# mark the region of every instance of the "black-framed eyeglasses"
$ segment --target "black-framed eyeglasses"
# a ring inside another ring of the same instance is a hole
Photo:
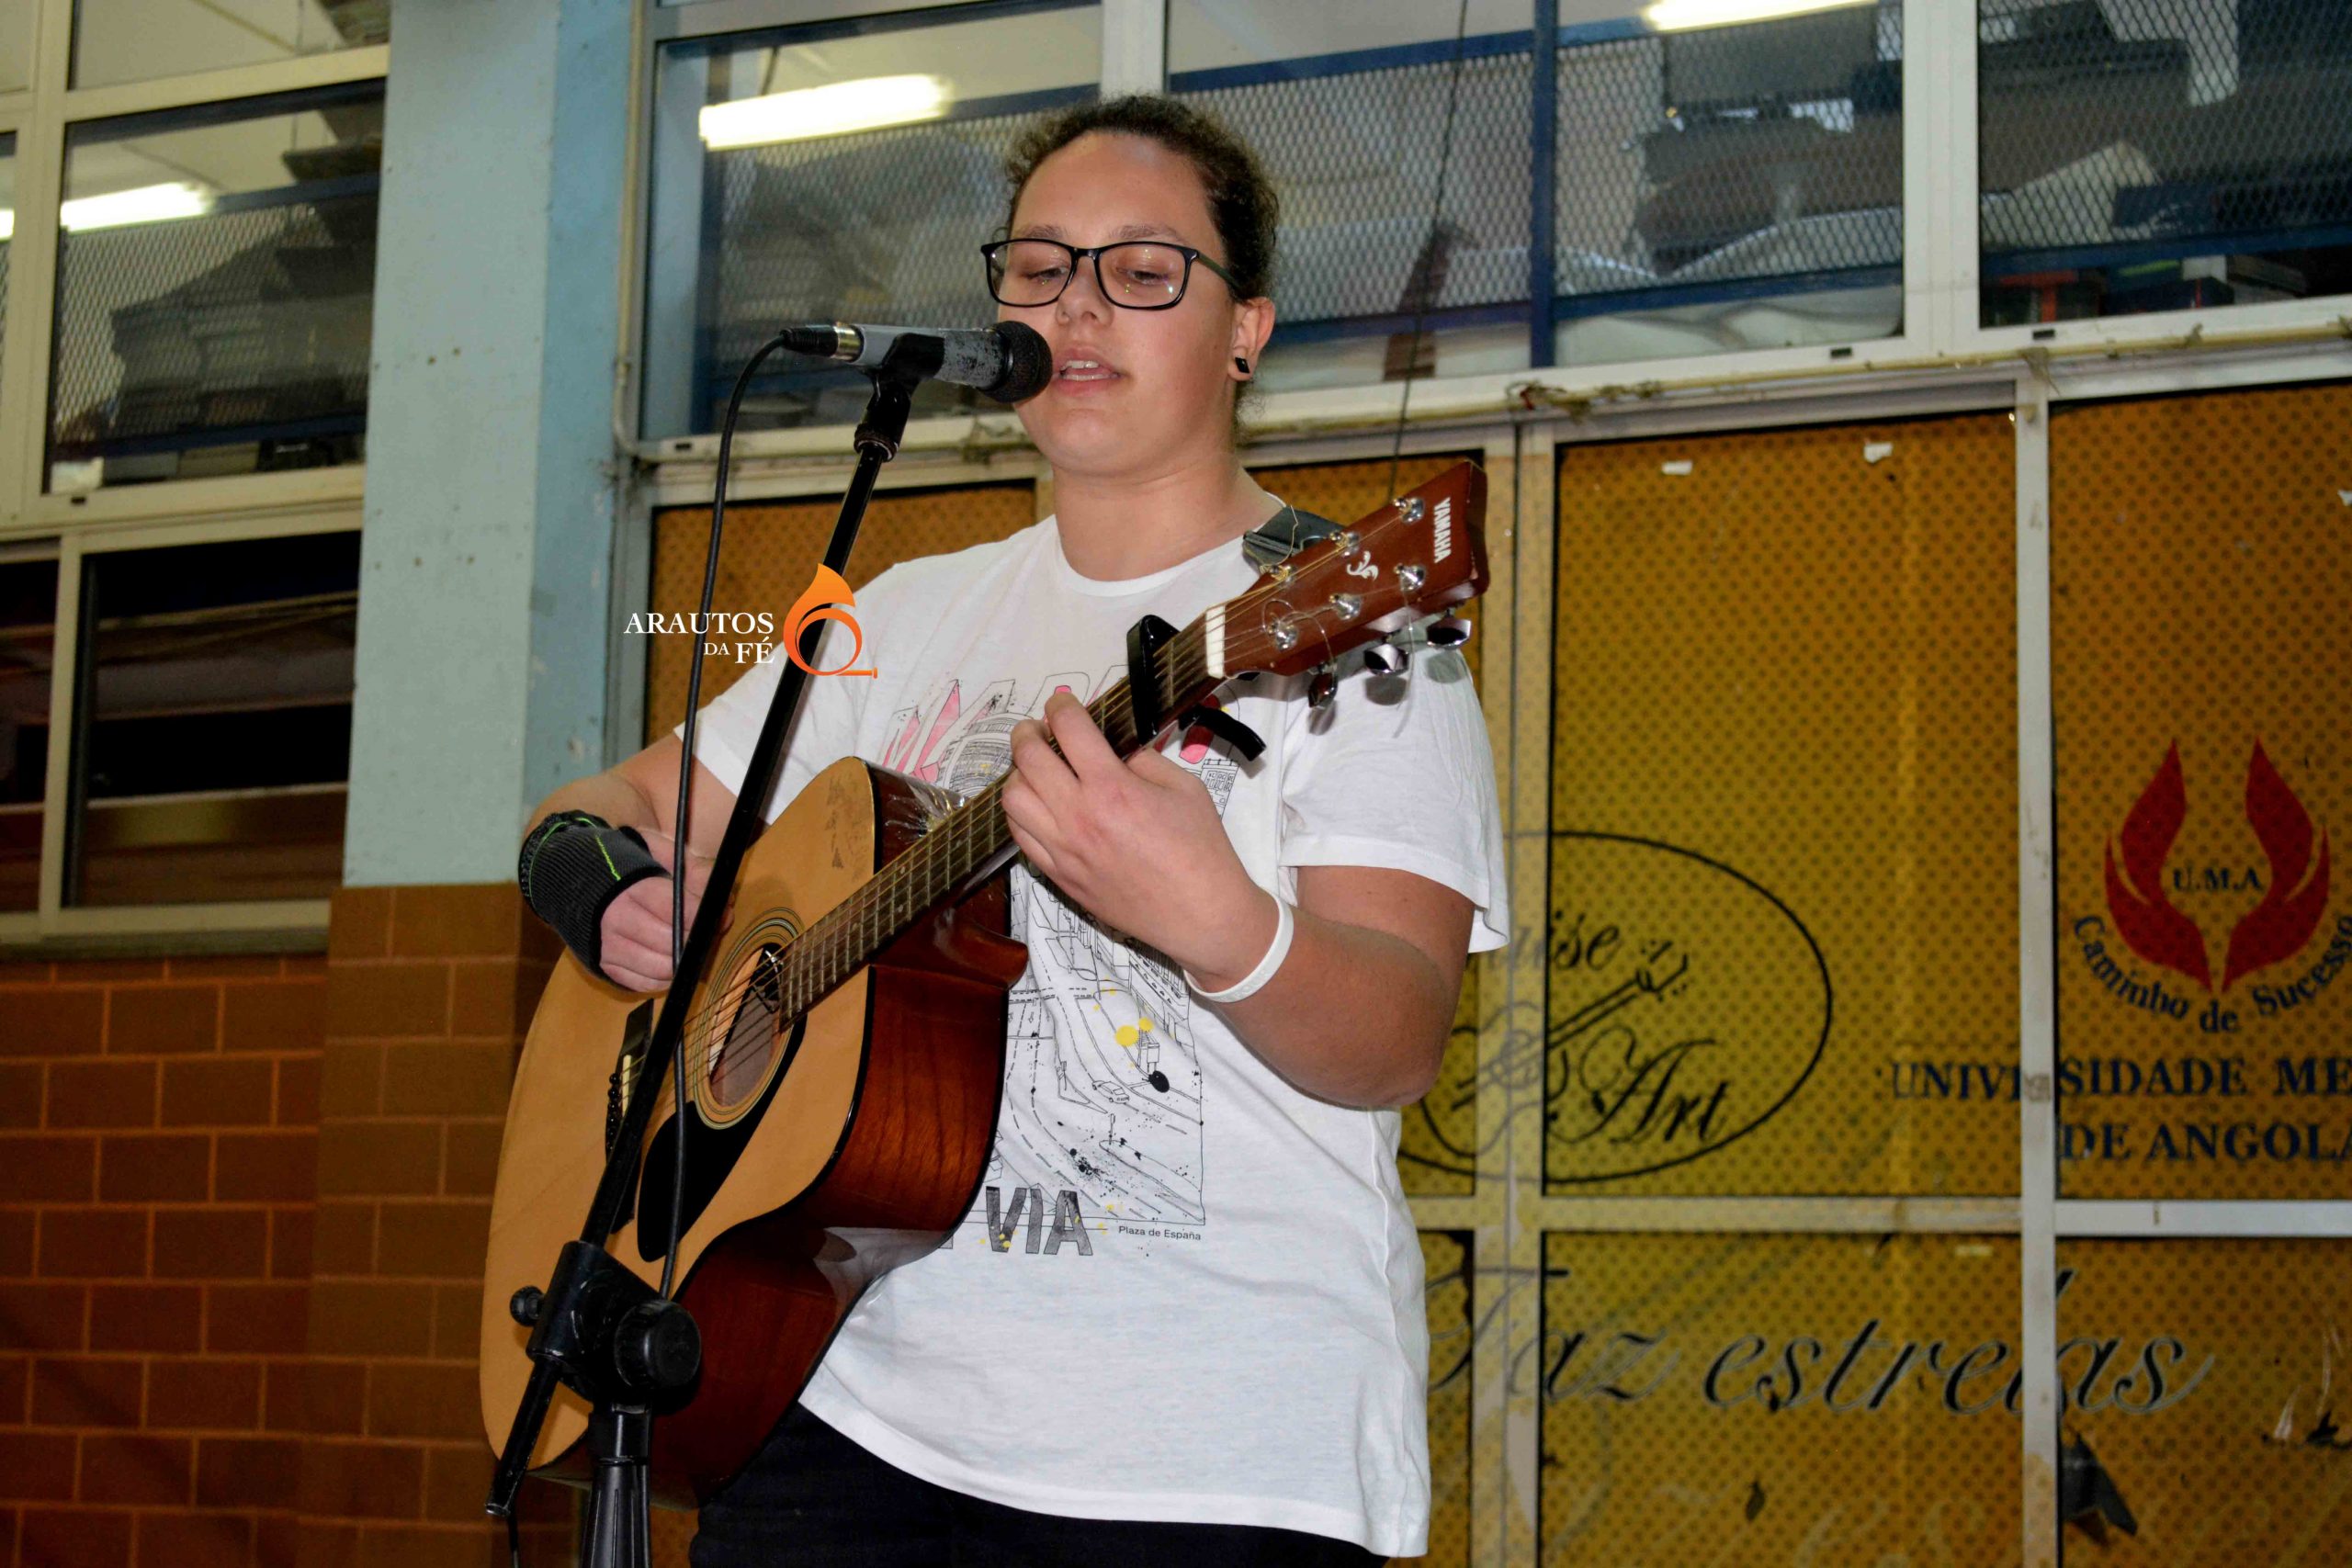
[[[1059,299],[1081,259],[1093,259],[1098,288],[1113,305],[1134,310],[1165,310],[1179,304],[1186,292],[1192,265],[1196,262],[1225,281],[1238,299],[1242,293],[1228,271],[1193,247],[1166,242],[1140,241],[1082,248],[1044,239],[1012,239],[982,245],[991,296],[1001,303],[1017,307],[1043,306]]]

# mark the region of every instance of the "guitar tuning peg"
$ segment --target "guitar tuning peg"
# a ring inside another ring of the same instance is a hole
[[[1372,643],[1365,649],[1364,659],[1367,669],[1375,673],[1403,676],[1408,671],[1410,657],[1407,649],[1385,640]]]
[[[1310,681],[1308,698],[1310,710],[1320,710],[1329,706],[1336,691],[1337,676],[1328,664],[1316,671]]]
[[[1430,646],[1442,648],[1459,648],[1467,642],[1473,631],[1473,624],[1459,616],[1448,615],[1439,618],[1429,626],[1426,635]]]

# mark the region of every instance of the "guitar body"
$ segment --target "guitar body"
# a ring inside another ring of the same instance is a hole
[[[746,1005],[770,981],[775,953],[917,840],[944,807],[933,787],[851,757],[820,772],[744,855],[723,932],[687,1026],[686,1226],[677,1262],[678,1294],[702,1331],[702,1373],[687,1399],[654,1421],[650,1482],[658,1503],[695,1507],[743,1468],[798,1394],[859,1294],[886,1270],[934,1249],[967,1212],[989,1159],[1001,1092],[1007,994],[1026,968],[1027,947],[1009,937],[1004,878],[917,919],[870,961],[778,1031],[774,1011]],[[609,1079],[627,1045],[650,1029],[655,998],[605,984],[568,953],[551,976],[529,1032],[513,1089],[492,1211],[483,1292],[481,1391],[485,1425],[495,1446],[529,1382],[528,1334],[507,1312],[514,1291],[541,1283],[590,1207],[605,1168]],[[658,1289],[666,1249],[678,1111],[668,1074],[633,1091],[659,1095],[624,1223],[604,1244],[620,1262]],[[535,1473],[585,1483],[588,1404],[569,1388],[560,1390],[530,1460]]]

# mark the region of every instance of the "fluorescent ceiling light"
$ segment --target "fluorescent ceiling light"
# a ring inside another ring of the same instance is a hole
[[[855,80],[704,107],[699,113],[699,133],[707,149],[723,150],[820,137],[940,118],[947,108],[947,85],[935,74],[909,74]]]
[[[1815,12],[1875,4],[1877,0],[1657,0],[1643,12],[1645,21],[1655,30],[1667,31],[1724,26],[1776,19]]]
[[[62,226],[68,231],[85,231],[138,223],[201,216],[211,210],[210,194],[189,181],[143,186],[62,202],[60,214]]]

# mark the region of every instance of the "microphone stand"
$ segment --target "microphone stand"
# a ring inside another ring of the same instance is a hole
[[[547,1289],[525,1287],[509,1305],[514,1318],[533,1329],[526,1351],[535,1364],[493,1476],[486,1511],[517,1529],[513,1505],[560,1381],[581,1393],[593,1405],[587,1440],[594,1474],[582,1535],[582,1568],[650,1568],[649,1465],[655,1404],[687,1388],[700,1373],[700,1337],[684,1306],[654,1291],[602,1247],[625,1220],[657,1093],[631,1094],[580,1238],[562,1247]],[[858,459],[823,560],[836,573],[844,571],[882,466],[898,456],[922,368],[903,341],[869,372],[874,388],[853,438]],[[802,627],[799,660],[787,660],[745,772],[707,888],[732,888],[742,857],[767,827],[763,812],[825,625],[812,616]],[[638,1082],[650,1089],[675,1063],[686,1012],[718,932],[726,897],[704,897],[645,1052]],[[760,360],[785,341],[780,336],[752,357],[740,378],[721,443],[715,507],[723,504],[734,412]],[[673,1213],[672,1257],[684,1242]]]

